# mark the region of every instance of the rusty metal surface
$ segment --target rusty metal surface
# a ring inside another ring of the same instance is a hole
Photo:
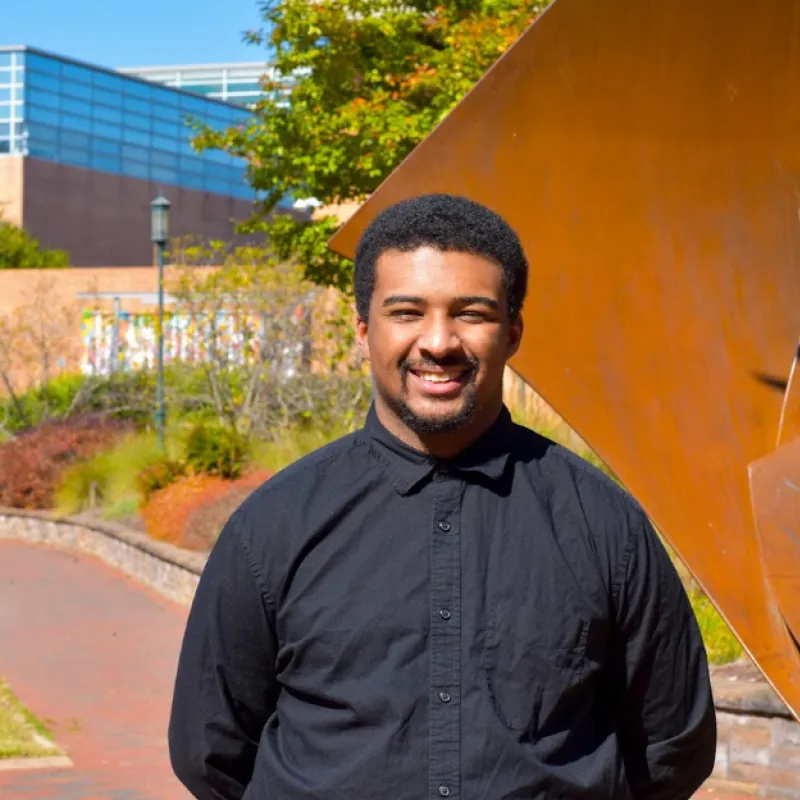
[[[800,664],[789,626],[800,622],[800,550],[784,528],[798,534],[797,501],[782,479],[797,480],[798,376],[789,382],[800,325],[800,0],[762,0],[756,6],[724,0],[557,0],[454,111],[381,186],[331,242],[332,249],[352,257],[359,234],[379,210],[396,200],[433,190],[465,194],[500,211],[520,233],[532,264],[523,348],[511,365],[590,443],[638,499],[710,596],[776,690],[796,715],[800,712]]]

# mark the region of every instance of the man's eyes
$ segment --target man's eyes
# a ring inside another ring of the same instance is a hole
[[[417,309],[395,309],[390,312],[390,316],[396,318],[403,318],[408,319],[423,317],[423,312]],[[486,313],[476,310],[462,310],[454,315],[459,318],[465,318],[471,321],[482,321],[486,319]]]

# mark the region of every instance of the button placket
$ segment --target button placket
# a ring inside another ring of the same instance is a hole
[[[462,485],[459,479],[451,475],[441,477],[434,486],[433,533],[431,540],[431,614],[432,620],[430,652],[431,697],[430,706],[430,796],[459,797],[461,758],[460,736],[461,650],[460,609],[461,563],[459,526]]]

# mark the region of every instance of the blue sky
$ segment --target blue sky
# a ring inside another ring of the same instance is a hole
[[[3,9],[0,15],[0,45],[27,45],[110,68],[236,61],[256,61],[265,59],[265,50],[242,43],[242,32],[260,26],[259,0],[84,0],[0,0]]]

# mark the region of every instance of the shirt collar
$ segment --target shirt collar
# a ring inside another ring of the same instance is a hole
[[[514,425],[507,407],[503,406],[499,415],[489,430],[462,452],[450,459],[440,459],[415,449],[403,442],[387,430],[379,420],[373,403],[369,409],[363,429],[374,455],[387,466],[395,477],[395,487],[400,494],[408,494],[424,479],[436,470],[464,475],[480,474],[492,480],[499,480],[503,474],[510,455]]]

